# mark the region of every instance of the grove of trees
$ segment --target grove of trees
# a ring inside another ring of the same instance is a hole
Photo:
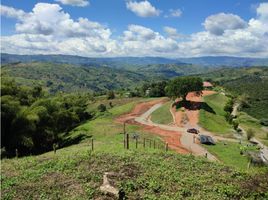
[[[54,143],[61,143],[64,134],[83,121],[91,118],[93,114],[87,111],[87,104],[89,97],[87,94],[80,95],[74,94],[59,94],[54,96],[50,96],[43,91],[41,87],[37,86],[32,88],[17,85],[14,80],[2,80],[1,89],[1,118],[2,122],[1,129],[1,151],[8,156],[14,156],[15,152],[17,148],[21,155],[26,154],[36,154],[51,150]]]

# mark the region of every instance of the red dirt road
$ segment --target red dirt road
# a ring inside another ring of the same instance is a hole
[[[166,142],[169,144],[169,147],[179,153],[184,154],[189,153],[189,151],[182,147],[181,143],[180,142],[181,133],[176,131],[172,131],[164,130],[156,126],[154,126],[144,125],[137,122],[135,122],[134,118],[139,116],[144,113],[156,104],[167,101],[166,99],[161,99],[159,100],[155,100],[147,102],[143,102],[136,105],[134,109],[129,113],[121,116],[116,119],[117,122],[122,123],[126,121],[130,124],[140,125],[139,126],[145,131],[153,134],[158,135]]]

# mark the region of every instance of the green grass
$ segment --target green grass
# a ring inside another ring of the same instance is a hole
[[[163,148],[159,149],[154,149],[147,146],[144,150],[140,143],[138,149],[135,148],[133,138],[130,142],[130,149],[126,151],[123,147],[122,125],[114,122],[115,117],[122,114],[130,111],[140,100],[136,100],[121,106],[116,106],[97,118],[78,127],[70,134],[72,136],[83,133],[93,137],[95,148],[93,152],[90,149],[90,140],[85,139],[82,143],[57,150],[57,153],[50,152],[37,156],[31,156],[15,159],[3,159],[1,167],[1,199],[114,199],[102,193],[99,188],[103,182],[102,177],[105,172],[114,172],[116,175],[112,177],[112,182],[115,186],[124,190],[128,199],[203,199],[264,199],[268,197],[268,185],[267,181],[268,175],[268,171],[263,171],[253,174],[245,171],[241,171],[221,164],[209,162],[204,158],[196,158],[190,155],[180,155],[171,151],[165,152]],[[127,133],[137,132],[143,137],[150,138],[160,142],[160,138],[156,137],[141,130],[138,126],[132,125],[127,125]]]
[[[243,155],[240,154],[240,148],[243,147],[250,151],[255,151],[258,149],[254,146],[246,147],[247,143],[243,142],[241,144],[233,142],[227,142],[220,141],[215,145],[202,145],[206,148],[207,148],[209,152],[215,155],[220,161],[229,166],[230,166],[234,167],[238,169],[245,170],[247,169],[248,161],[248,160],[247,156]],[[253,170],[259,170],[259,168],[253,168]]]
[[[165,104],[158,109],[152,113],[151,118],[152,121],[156,123],[163,124],[169,124],[173,122],[173,118],[170,112],[170,107],[172,103],[173,102],[166,102]]]
[[[267,179],[268,174],[264,172],[257,174],[250,174],[227,167],[223,165],[209,162],[202,158],[195,158],[192,156],[179,155],[171,152],[169,154],[159,150],[140,150],[102,151],[98,150],[90,153],[86,144],[82,145],[74,145],[74,146],[59,150],[56,155],[51,152],[38,156],[34,156],[16,159],[4,160],[2,162],[1,190],[2,194],[2,199],[87,199],[108,198],[99,189],[102,183],[102,177],[105,172],[113,172],[117,174],[111,179],[114,185],[123,189],[129,199],[205,199],[251,199],[254,197],[258,199],[264,199],[268,197],[267,191],[268,187]]]
[[[250,129],[252,129],[254,131],[255,135],[255,137],[261,140],[264,144],[268,145],[268,139],[267,137],[268,131],[265,131],[262,127],[259,120],[252,117],[246,113],[244,112],[239,112],[238,114],[237,121],[238,121],[240,126],[246,131]]]
[[[206,96],[204,97],[204,101],[215,113],[210,112],[202,108],[200,111],[199,119],[199,123],[201,126],[209,131],[213,132],[217,134],[224,134],[225,136],[230,135],[232,126],[228,124],[225,119],[225,111],[223,110],[224,106],[228,99],[226,96],[217,93],[212,95]]]

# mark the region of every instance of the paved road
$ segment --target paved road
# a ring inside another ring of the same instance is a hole
[[[147,111],[140,116],[135,118],[135,121],[141,124],[142,124],[150,126],[156,126],[164,130],[173,131],[177,131],[181,133],[181,136],[180,141],[183,147],[193,153],[194,155],[203,156],[207,155],[208,160],[217,161],[217,158],[211,154],[204,148],[201,145],[194,143],[193,134],[191,134],[187,133],[187,128],[160,124],[154,123],[152,122],[148,119],[151,114],[156,110],[162,106],[162,103],[158,103],[153,106]]]

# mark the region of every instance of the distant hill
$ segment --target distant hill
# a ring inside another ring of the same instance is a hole
[[[200,57],[190,58],[180,58],[174,59],[158,57],[125,57],[103,58],[93,58],[77,56],[67,55],[20,55],[1,53],[1,63],[4,64],[18,62],[41,62],[64,63],[82,65],[104,66],[116,68],[132,69],[138,66],[142,66],[158,64],[171,64],[184,65],[191,64],[199,66],[209,66],[213,67],[230,66],[234,67],[247,66],[268,66],[268,58],[251,58],[239,57],[217,56]]]
[[[204,74],[200,75],[202,78],[211,80],[216,81],[225,88],[231,92],[236,95],[246,95],[248,102],[249,106],[241,109],[257,119],[268,118],[268,67],[251,67],[249,68],[225,68]]]
[[[181,62],[188,63],[194,64],[192,65],[209,66],[220,67],[224,66],[235,67],[241,67],[260,66],[268,66],[268,58],[254,58],[240,57],[220,56],[208,56],[206,57],[184,58],[177,59]]]
[[[104,58],[93,58],[77,56],[67,55],[22,55],[10,54],[2,53],[1,56],[1,63],[3,64],[21,62],[42,62],[63,63],[74,64],[78,65],[93,66],[104,66],[116,68],[127,68],[130,66],[138,66],[152,64],[169,64],[173,63],[182,64],[178,60],[158,57],[126,57]]]
[[[1,73],[2,78],[8,77],[12,77],[19,83],[23,85],[29,85],[29,86],[37,84],[41,85],[46,88],[52,93],[59,91],[71,92],[78,91],[96,92],[110,90],[128,88],[132,88],[142,83],[147,79],[149,82],[149,78],[144,76],[144,75],[129,71],[104,67],[93,67],[95,66],[87,67],[82,67],[65,64],[42,63],[38,62],[31,63],[19,63],[7,64],[2,66]]]

